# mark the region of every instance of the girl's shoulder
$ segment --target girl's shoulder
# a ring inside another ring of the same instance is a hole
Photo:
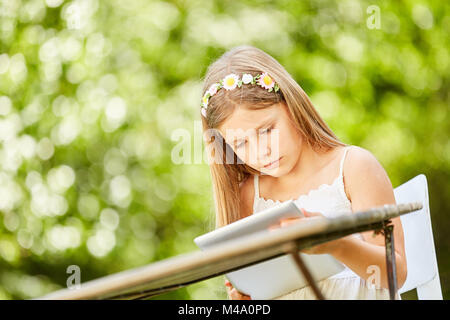
[[[373,154],[373,153],[366,149],[352,144],[347,152],[346,158],[344,162],[344,170],[347,169],[346,172],[352,172],[356,173],[363,169],[372,170],[376,167],[382,166],[381,165],[377,158]]]
[[[343,172],[345,184],[350,199],[357,194],[361,193],[362,189],[367,193],[369,186],[376,187],[390,187],[387,189],[392,189],[392,185],[386,171],[380,162],[373,153],[368,150],[358,146],[353,146],[348,150],[343,166]]]

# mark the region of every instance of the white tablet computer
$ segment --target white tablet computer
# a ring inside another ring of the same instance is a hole
[[[194,241],[199,248],[203,250],[225,241],[252,234],[259,231],[268,230],[270,226],[277,224],[281,219],[295,217],[303,217],[303,214],[291,199],[276,206],[261,211],[210,232],[202,235],[195,238]]]
[[[308,285],[306,280],[301,273],[298,267],[291,256],[284,255],[279,257],[231,272],[227,273],[226,276],[235,288],[239,291],[245,294],[250,295],[253,300],[263,300],[272,299]],[[203,250],[210,248],[217,244],[251,234],[257,232],[267,230],[271,226],[277,223],[283,218],[296,217],[303,217],[302,213],[292,200],[290,200],[270,208],[266,209],[205,234],[195,238],[194,241],[199,248]],[[320,281],[344,270],[345,266],[329,254],[324,254],[312,255],[300,253],[301,257],[311,273],[315,281]]]

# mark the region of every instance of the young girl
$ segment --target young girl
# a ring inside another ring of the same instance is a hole
[[[303,90],[282,66],[271,56],[259,49],[251,46],[238,46],[225,53],[208,68],[204,81],[201,114],[205,136],[210,155],[214,159],[210,164],[213,186],[216,216],[216,229],[223,226],[292,198],[300,209],[304,210],[305,218],[282,220],[280,226],[293,223],[301,223],[308,219],[337,216],[388,204],[396,204],[391,183],[384,169],[370,152],[360,147],[347,145],[341,142],[322,119]],[[346,266],[342,272],[316,283],[326,299],[389,299],[385,257],[384,237],[369,231],[352,235],[312,247],[301,252],[311,254],[331,254]],[[401,220],[393,219],[398,288],[404,283],[407,274]],[[312,289],[307,285],[275,299],[316,299]],[[237,291],[229,282],[225,282],[230,299],[252,299]],[[400,299],[398,292],[395,299]]]

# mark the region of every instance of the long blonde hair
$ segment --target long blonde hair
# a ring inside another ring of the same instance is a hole
[[[260,49],[249,45],[241,45],[233,48],[226,52],[209,66],[205,75],[202,94],[213,84],[218,82],[231,72],[240,75],[247,72],[254,76],[266,71],[278,85],[280,89],[278,92],[270,92],[258,86],[247,85],[231,90],[219,90],[214,96],[209,99],[206,117],[202,117],[203,130],[206,136],[207,147],[213,149],[223,161],[219,163],[210,160],[210,170],[212,178],[216,217],[215,226],[219,228],[242,218],[240,214],[240,185],[247,177],[260,172],[242,163],[235,161],[226,161],[226,155],[234,154],[234,160],[237,160],[237,156],[219,133],[217,129],[232,113],[235,107],[243,104],[254,109],[268,107],[277,103],[285,103],[295,126],[306,142],[315,150],[324,148],[328,149],[338,146],[346,146],[334,134],[320,116],[304,91],[285,69],[272,57]],[[211,132],[215,132],[213,138]]]

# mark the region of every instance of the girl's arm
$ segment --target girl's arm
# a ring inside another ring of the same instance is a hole
[[[388,176],[384,169],[374,156],[368,151],[360,147],[350,149],[347,154],[348,160],[344,166],[346,191],[352,203],[352,211],[354,212],[368,209],[372,207],[382,206],[386,204],[396,204],[392,185]],[[388,288],[385,250],[385,240],[383,235],[379,234],[375,236],[373,230],[361,233],[365,241],[352,237],[347,237],[337,240],[333,246],[330,252],[334,257],[346,265],[362,278],[366,280],[369,278],[373,279],[374,272],[379,271],[380,280],[379,284],[381,287]],[[407,272],[404,244],[404,236],[400,216],[391,220],[394,227],[394,241],[396,262],[397,280],[397,287],[400,288],[406,280]]]

